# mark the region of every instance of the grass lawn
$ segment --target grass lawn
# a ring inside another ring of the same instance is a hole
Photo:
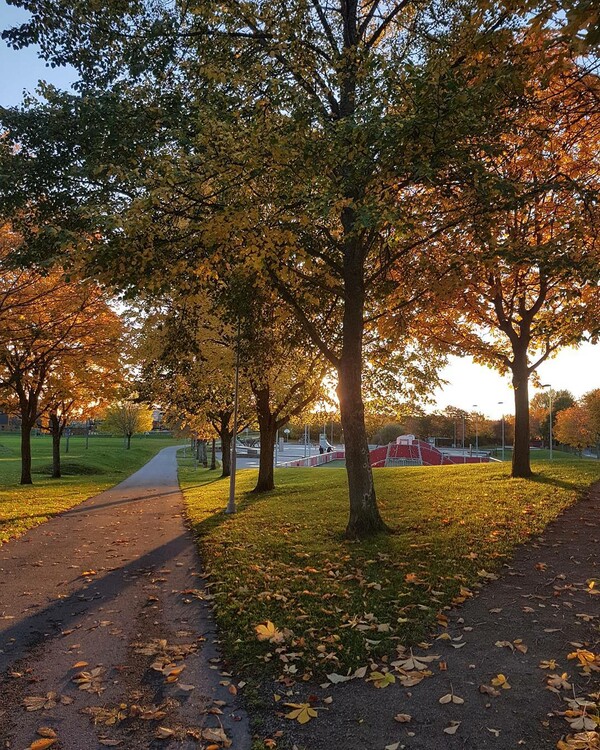
[[[138,469],[165,446],[182,443],[167,437],[133,437],[130,451],[124,449],[123,438],[91,437],[86,451],[84,437],[71,437],[69,454],[64,454],[64,438],[62,459],[65,476],[60,479],[51,479],[49,475],[52,457],[50,436],[32,437],[33,467],[33,485],[20,486],[20,435],[0,433],[0,544],[47,520],[54,515],[75,505],[98,492],[116,484]]]
[[[239,471],[237,483],[239,512],[232,517],[221,513],[227,501],[228,481],[219,479],[219,472],[195,470],[185,460],[180,467],[180,479],[208,573],[225,653],[236,662],[238,669],[306,677],[345,670],[365,664],[369,655],[380,656],[393,651],[395,642],[416,643],[423,638],[447,605],[461,603],[507,562],[517,544],[538,533],[600,475],[600,462],[574,459],[536,462],[534,480],[512,480],[507,464],[376,469],[374,473],[382,515],[397,533],[361,543],[345,541],[342,536],[347,518],[346,476],[344,469],[281,469],[276,472],[277,490],[260,497],[250,494],[257,472],[250,470]],[[255,627],[270,620],[275,625],[271,640],[258,640]]]

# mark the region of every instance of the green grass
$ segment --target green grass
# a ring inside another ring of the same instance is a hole
[[[182,442],[166,437],[142,436],[133,438],[130,451],[125,450],[122,438],[90,437],[89,450],[85,450],[85,437],[74,437],[70,439],[69,454],[64,455],[64,444],[62,458],[65,475],[60,479],[52,479],[49,475],[52,459],[50,438],[46,436],[32,437],[33,467],[33,485],[23,486],[18,484],[20,477],[20,436],[0,432],[0,543],[19,535],[89,497],[121,481],[139,468],[164,447]]]
[[[510,557],[516,545],[541,531],[590,484],[600,478],[600,461],[559,460],[535,463],[536,478],[529,480],[509,479],[509,466],[496,464],[448,467],[376,469],[375,478],[381,513],[396,533],[360,543],[344,541],[343,532],[347,517],[346,477],[344,469],[283,469],[276,471],[277,490],[259,497],[250,494],[257,473],[251,470],[239,471],[237,485],[239,512],[232,517],[221,513],[227,501],[228,481],[218,479],[218,473],[181,466],[180,479],[214,593],[215,612],[226,654],[252,675],[268,671],[279,675],[296,666],[299,675],[317,675],[364,665],[369,655],[376,657],[393,651],[395,642],[414,643],[424,638],[442,609],[467,597]],[[287,637],[284,646],[257,640],[254,627],[269,620]]]

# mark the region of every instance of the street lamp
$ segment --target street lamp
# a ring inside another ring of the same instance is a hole
[[[550,384],[541,384],[540,388],[547,388],[549,397],[549,459],[553,461],[553,440],[552,417],[552,390]]]
[[[475,411],[475,433],[476,447],[475,445],[476,455],[478,452],[478,427],[477,414]],[[476,409],[478,405],[474,404],[472,409]]]
[[[505,427],[504,414],[502,409],[501,427],[502,443],[502,461],[505,462]],[[497,405],[503,405],[504,401],[500,401]]]
[[[234,404],[233,427],[233,434],[230,464],[230,477],[229,498],[225,513],[230,514],[236,513],[235,493],[236,477],[237,442],[238,422],[239,388],[240,352],[241,322],[238,317],[235,371]]]

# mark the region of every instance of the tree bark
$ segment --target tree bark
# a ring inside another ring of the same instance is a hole
[[[215,470],[216,468],[216,441],[214,437],[213,436],[211,445],[212,449],[211,460],[210,466],[210,470]]]
[[[524,353],[515,354],[512,379],[515,397],[515,421],[511,476],[517,478],[528,478],[532,476],[530,461],[530,435],[529,412],[529,397],[528,393],[529,377],[525,351]]]
[[[62,432],[60,428],[60,422],[58,416],[52,412],[49,417],[50,431],[52,439],[52,478],[61,478],[60,444]]]
[[[231,434],[227,426],[219,431],[222,447],[222,471],[221,478],[229,477],[231,473]]]
[[[260,451],[259,470],[257,483],[253,491],[258,493],[273,490],[275,486],[274,481],[274,452],[277,429],[277,421],[270,408],[270,395],[268,386],[254,390],[260,436]]]
[[[131,440],[132,434],[127,434],[127,438],[126,449],[129,450],[131,446]]]
[[[389,531],[381,517],[377,505],[364,418],[364,407],[362,395],[362,344],[364,321],[363,317],[364,298],[362,262],[358,260],[360,256],[360,247],[347,248],[344,261],[346,298],[343,325],[343,348],[338,373],[339,380],[338,389],[342,425],[345,437],[346,465],[349,493],[350,514],[345,534],[348,539],[364,538]]]
[[[32,465],[31,442],[31,431],[33,427],[33,423],[26,420],[22,419],[21,432],[21,474],[20,485],[29,485],[33,484],[32,479]]]

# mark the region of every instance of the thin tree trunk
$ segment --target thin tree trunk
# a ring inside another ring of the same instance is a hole
[[[208,467],[207,443],[207,440],[202,440],[201,443],[201,459],[203,467],[206,468]]]
[[[220,435],[222,447],[222,478],[229,477],[231,473],[231,434],[227,426],[220,431]]]
[[[271,413],[269,388],[267,387],[254,390],[260,434],[260,456],[258,477],[254,492],[264,492],[274,489],[274,452],[277,429],[276,417]]]
[[[516,355],[512,379],[515,397],[515,416],[514,437],[511,476],[517,478],[528,478],[532,476],[530,461],[530,435],[529,412],[529,398],[528,393],[529,377],[525,355],[521,354],[517,359]]]
[[[214,437],[213,436],[211,445],[212,449],[211,460],[210,466],[210,470],[216,470],[216,441]]]
[[[131,434],[127,434],[127,436],[126,449],[129,450],[131,446],[131,439],[132,435]]]
[[[61,436],[60,423],[57,415],[52,413],[49,418],[50,426],[50,430],[52,438],[52,478],[61,478],[61,470],[60,447]]]
[[[21,433],[21,474],[20,485],[29,485],[33,484],[32,479],[32,465],[31,442],[31,432],[33,427],[33,423],[27,420],[22,418]]]

